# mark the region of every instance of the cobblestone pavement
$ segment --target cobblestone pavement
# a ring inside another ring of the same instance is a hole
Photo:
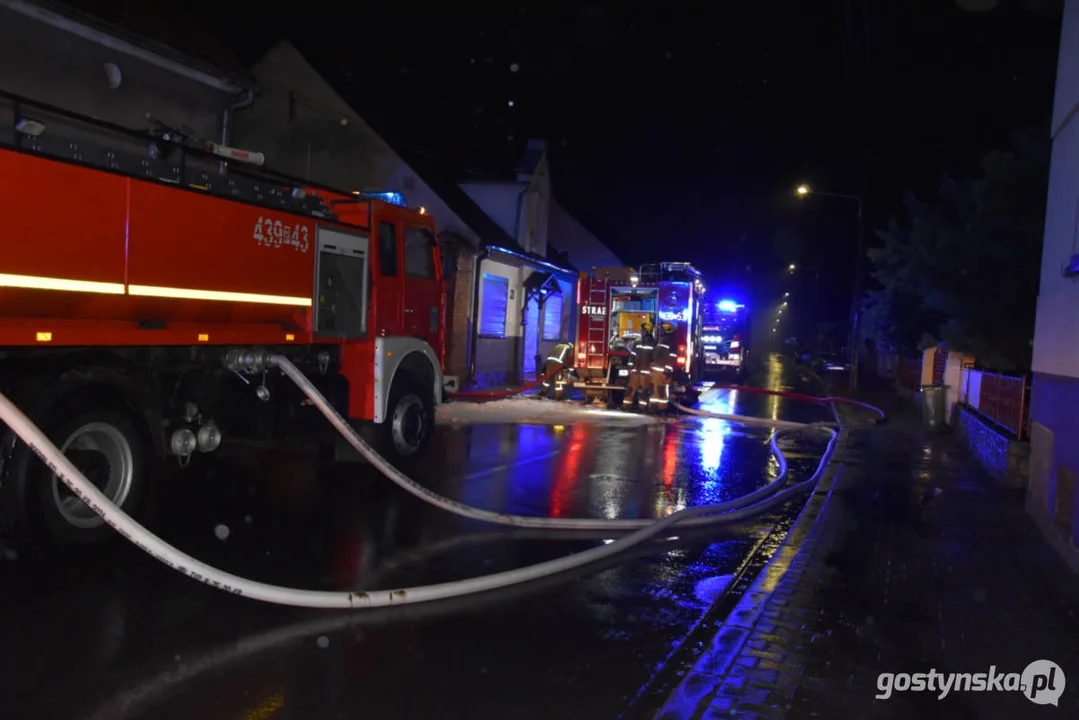
[[[825,480],[775,558],[655,718],[910,718],[960,718],[1079,717],[1079,581],[1050,549],[1023,510],[1022,498],[998,488],[952,436],[923,434],[911,405],[872,389],[865,399],[887,406],[893,417],[882,427],[846,432],[838,452],[839,471]],[[1032,704],[1021,692],[953,692],[941,699],[931,692],[894,692],[890,699],[878,699],[878,673],[979,672],[1018,673],[1039,658],[1056,662],[1069,682],[1056,706]]]

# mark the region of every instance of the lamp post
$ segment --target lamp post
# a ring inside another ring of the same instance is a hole
[[[813,189],[805,183],[796,187],[796,194],[801,197],[805,197],[811,194],[855,201],[857,208],[858,225],[854,291],[851,303],[850,316],[851,331],[849,344],[850,362],[849,391],[852,394],[856,392],[858,384],[859,356],[857,345],[857,341],[860,335],[860,315],[858,308],[863,289],[862,258],[864,251],[865,222],[863,210],[863,201],[860,196],[848,194],[827,192]]]

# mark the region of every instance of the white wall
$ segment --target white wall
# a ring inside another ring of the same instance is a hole
[[[463,191],[502,229],[512,238],[518,238],[518,212],[524,212],[523,192],[527,191],[527,184],[522,182],[468,182],[459,184]]]
[[[1035,372],[1079,378],[1079,324],[1075,319],[1079,303],[1079,279],[1064,279],[1061,273],[1062,267],[1073,254],[1079,253],[1079,227],[1075,224],[1079,213],[1079,120],[1069,117],[1079,100],[1079,1],[1066,0],[1054,108],[1054,135],[1049,182],[1041,276],[1033,350],[1033,368]]]
[[[531,176],[518,174],[519,181],[478,181],[461,183],[460,187],[489,216],[522,248],[542,257],[546,257],[551,207],[551,185],[546,159],[544,154]]]

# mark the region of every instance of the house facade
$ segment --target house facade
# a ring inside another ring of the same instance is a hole
[[[324,185],[350,191],[391,193],[413,207],[421,206],[436,219],[447,287],[447,374],[488,384],[517,383],[535,374],[535,357],[555,343],[552,318],[545,333],[540,327],[540,316],[558,317],[558,335],[566,335],[572,325],[575,271],[563,262],[548,259],[546,243],[550,186],[544,153],[531,147],[515,182],[483,186],[453,181],[434,161],[407,147],[395,146],[365,120],[342,94],[290,43],[280,42],[264,55],[251,70],[260,88],[257,101],[235,117],[235,140],[246,149],[264,153],[271,168]]]
[[[1079,0],[1065,0],[1052,121],[1052,150],[1040,284],[1033,349],[1033,379],[1030,410],[1030,468],[1027,507],[1047,538],[1074,568],[1079,569],[1079,498],[1076,494],[1076,478],[1079,473],[1079,360],[1079,327],[1074,320],[1079,303],[1079,231],[1075,222],[1079,205],[1079,110]]]
[[[490,248],[479,256],[477,275],[479,279],[474,378],[482,384],[495,384],[509,380],[520,382],[536,377],[555,343],[572,339],[575,326],[577,271],[561,257],[543,262],[539,258],[550,258],[549,231],[553,205],[545,142],[538,140],[529,140],[513,180],[464,182],[461,187],[526,253],[520,253],[504,248]],[[500,368],[509,365],[516,371],[503,378]]]

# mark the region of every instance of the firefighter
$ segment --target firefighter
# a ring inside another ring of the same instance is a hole
[[[653,391],[652,395],[649,399],[649,409],[663,412],[668,411],[670,383],[674,368],[671,364],[672,353],[668,342],[674,331],[673,325],[668,322],[662,322],[659,327],[658,340],[655,347],[651,369],[652,374],[651,378]]]
[[[609,386],[614,385],[617,379],[618,370],[623,368],[628,364],[628,360],[624,356],[618,355],[609,355],[607,377],[606,381]],[[629,346],[625,339],[615,334],[612,338],[609,345],[609,349],[611,353],[622,353],[629,352]]]
[[[542,384],[544,395],[552,399],[562,399],[564,386],[563,374],[559,371],[567,365],[568,360],[572,358],[574,347],[572,343],[562,341],[555,345],[545,362],[543,370],[544,380]]]
[[[641,326],[641,338],[634,344],[630,360],[632,369],[623,399],[623,409],[631,409],[637,404],[639,394],[646,397],[651,384],[651,366],[656,342],[653,333],[653,324],[646,320]]]

